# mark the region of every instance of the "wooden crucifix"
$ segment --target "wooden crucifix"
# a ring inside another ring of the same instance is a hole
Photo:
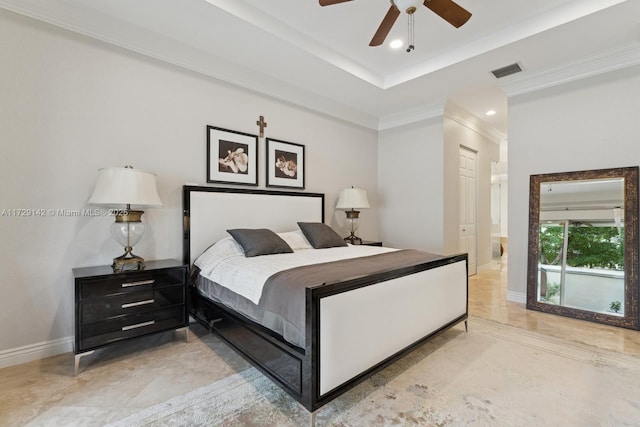
[[[259,116],[259,121],[255,122],[257,123],[255,124],[259,126],[259,137],[263,138],[264,136],[264,128],[268,127],[267,126],[267,122],[264,121],[264,116]]]

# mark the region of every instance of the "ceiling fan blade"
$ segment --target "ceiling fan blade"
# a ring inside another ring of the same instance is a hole
[[[327,6],[342,3],[350,1],[353,1],[351,0],[319,0],[320,7],[321,6]]]
[[[425,0],[424,5],[436,14],[455,27],[458,28],[467,22],[472,15],[472,14],[451,0]]]
[[[385,16],[379,27],[377,31],[370,42],[369,46],[378,46],[382,44],[399,16],[401,12],[393,5],[392,5]]]

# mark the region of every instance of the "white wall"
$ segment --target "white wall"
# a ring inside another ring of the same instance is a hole
[[[640,165],[640,121],[637,116],[640,111],[640,67],[636,66],[564,85],[509,99],[509,158],[508,167],[509,187],[508,191],[509,241],[508,299],[523,302],[526,295],[528,217],[529,199],[529,176],[534,174],[634,166]]]
[[[134,251],[146,259],[181,258],[181,186],[186,182],[205,183],[206,124],[256,134],[258,115],[264,115],[268,123],[265,136],[306,145],[306,192],[326,192],[326,221],[338,226],[333,207],[340,189],[353,185],[368,189],[372,209],[366,210],[359,235],[367,239],[378,239],[377,160],[377,133],[314,113],[60,29],[0,9],[0,140],[3,148],[0,158],[0,213],[2,209],[83,209],[96,181],[98,168],[128,164],[157,173],[162,209],[149,209],[143,217],[148,231]],[[73,267],[108,264],[123,251],[109,236],[110,217],[13,217],[0,215],[0,323],[0,366],[70,349],[70,337],[73,333]],[[264,188],[264,141],[260,141],[259,183]]]
[[[462,146],[477,153],[476,160],[477,164],[476,231],[476,262],[478,268],[487,265],[491,262],[491,162],[499,160],[500,152],[499,141],[495,141],[477,130],[472,125],[449,117],[444,117],[444,138],[445,142],[444,163],[444,207],[445,211],[444,220],[444,244],[443,252],[448,254],[459,252],[459,151]]]
[[[380,132],[378,155],[378,186],[380,225],[380,236],[386,246],[421,249],[436,253],[442,253],[443,245],[443,155],[443,126],[442,117]]]
[[[417,248],[437,253],[450,254],[459,252],[458,208],[459,178],[459,146],[464,146],[478,152],[478,266],[488,264],[491,259],[490,179],[491,173],[491,160],[499,160],[499,145],[470,126],[446,116],[380,132],[379,141],[379,173],[378,184],[380,203],[380,234],[385,245],[403,248]]]

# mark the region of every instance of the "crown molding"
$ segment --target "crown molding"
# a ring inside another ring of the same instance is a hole
[[[444,114],[444,105],[423,105],[381,117],[379,118],[377,129],[379,131],[386,130],[438,117],[442,117]]]
[[[445,112],[444,116],[467,128],[468,129],[477,133],[497,144],[499,144],[503,141],[507,140],[507,136],[496,129],[490,126],[472,113],[458,105],[450,102]]]
[[[504,83],[498,82],[499,86],[504,90],[508,98],[529,93],[617,70],[640,64],[640,43],[636,42],[597,54],[586,57],[580,60],[538,73],[532,74],[522,77],[507,77],[512,81]],[[443,115],[444,111],[442,107],[434,106],[422,106],[385,116],[379,118],[378,130],[383,130],[401,126]],[[453,113],[450,117],[465,126],[478,132],[495,141],[507,140],[507,136],[492,128],[483,124],[479,125],[470,122],[461,115]]]
[[[382,89],[385,89],[384,77],[365,67],[310,37],[278,19],[265,14],[250,5],[233,0],[204,0],[212,5],[225,11],[277,37],[286,42],[296,46],[370,84]]]
[[[166,37],[151,35],[115,19],[107,23],[97,21],[88,10],[74,8],[64,1],[0,0],[0,7],[25,16],[162,61],[271,98],[319,113],[337,120],[379,131],[444,116],[444,105],[423,105],[385,115],[373,115],[351,106],[344,105],[301,88],[294,87],[286,82],[271,78],[233,63]],[[546,71],[535,74],[510,76],[496,83],[505,90],[507,98],[574,81],[599,74],[640,64],[640,44],[635,42],[630,44]],[[206,0],[254,20],[265,18],[255,14],[253,10],[235,10],[231,0]],[[603,8],[603,0],[589,0],[579,7]],[[480,127],[480,132],[492,139],[503,137]],[[281,36],[289,36],[292,29],[281,29]],[[263,26],[279,27],[274,22],[262,22]],[[618,4],[621,0],[605,0],[607,5]],[[380,86],[379,76],[367,76]],[[309,46],[310,40],[303,40],[300,47]],[[460,118],[462,124],[466,126],[471,124]],[[570,16],[574,10],[568,10]],[[333,58],[337,61],[345,58]],[[571,2],[575,6],[579,3]]]
[[[594,76],[640,64],[640,43],[636,42],[595,55],[589,56],[577,61],[539,73],[518,78],[514,77],[512,81],[498,84],[505,90],[507,97],[511,97],[529,93]]]
[[[118,21],[92,20],[93,16],[85,11],[63,6],[57,2],[44,3],[30,0],[0,0],[0,8],[103,42],[200,74],[213,78],[223,83],[238,87],[280,101],[313,111],[338,120],[373,130],[377,128],[377,118],[358,109],[341,104],[330,99],[319,96],[302,88],[298,88],[287,83],[267,76],[233,63],[228,60],[194,48],[172,39],[156,34],[151,37],[147,32]]]
[[[379,131],[386,130],[407,125],[434,118],[441,117],[446,117],[475,132],[484,136],[497,144],[507,140],[507,136],[501,132],[487,124],[464,108],[450,101],[446,110],[443,105],[425,105],[406,110],[405,111],[382,117],[379,122],[378,127]]]

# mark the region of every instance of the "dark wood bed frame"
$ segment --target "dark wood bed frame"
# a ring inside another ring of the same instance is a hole
[[[306,312],[305,349],[295,346],[283,340],[280,336],[240,314],[202,296],[191,282],[189,296],[189,311],[191,316],[203,325],[217,334],[248,361],[277,384],[312,413],[317,409],[405,355],[431,338],[463,321],[466,323],[468,316],[468,301],[464,314],[444,324],[439,328],[385,359],[327,393],[320,395],[320,363],[319,359],[320,337],[320,302],[324,298],[423,271],[462,261],[467,262],[467,254],[460,254],[438,260],[401,269],[335,283],[327,283],[306,289]],[[184,262],[190,264],[190,197],[192,191],[207,191],[275,195],[296,195],[321,197],[323,210],[322,218],[324,222],[324,194],[319,194],[207,187],[185,186],[183,190],[184,226]]]

